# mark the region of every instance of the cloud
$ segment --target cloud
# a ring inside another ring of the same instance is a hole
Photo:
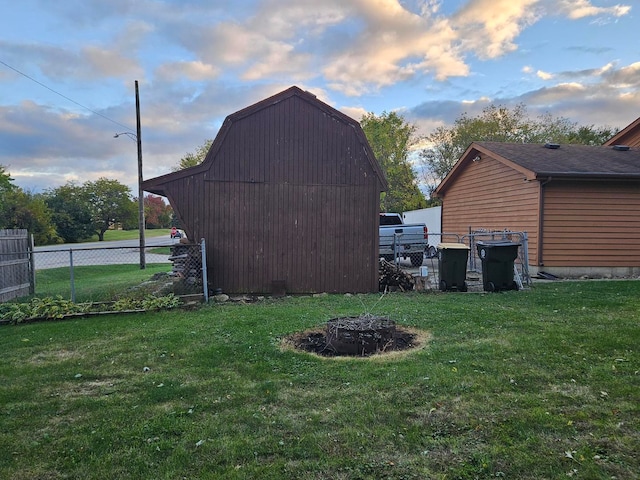
[[[220,73],[220,69],[200,61],[179,61],[166,63],[158,67],[155,72],[155,76],[162,82],[171,82],[178,81],[182,79],[186,79],[197,82],[215,79]]]
[[[543,80],[547,80],[556,79],[567,82],[574,81],[586,81],[584,82],[600,81],[603,76],[610,72],[616,71],[616,65],[614,62],[610,62],[601,67],[579,70],[574,70],[562,71],[553,73],[542,70],[537,70],[535,73],[537,77]],[[531,74],[535,71],[532,66],[527,66],[522,69],[523,73]],[[632,66],[630,70],[625,67],[624,71],[629,71],[633,72]]]
[[[553,78],[554,76],[553,74],[540,70],[539,69],[536,73],[536,76],[541,79],[544,80],[549,80]]]
[[[452,22],[458,32],[465,32],[460,34],[461,42],[465,49],[472,50],[482,59],[490,59],[499,57],[518,48],[514,41],[522,30],[536,22],[539,18],[540,14],[535,7],[539,0],[471,0],[460,11],[453,16]]]
[[[523,30],[537,22],[545,12],[544,0],[468,0],[451,17],[441,13],[442,1],[404,2],[397,0],[326,0],[320,4],[314,0],[266,0],[257,4],[254,10],[243,9],[241,14],[226,12],[222,20],[211,22],[183,22],[181,17],[172,21],[164,12],[157,17],[163,19],[156,27],[205,64],[250,82],[288,78],[296,82],[325,80],[330,88],[349,96],[359,96],[375,92],[394,83],[431,77],[438,81],[472,74],[466,57],[473,54],[482,60],[496,59],[517,49],[517,39]],[[592,5],[584,0],[567,1],[562,4],[567,16]],[[602,12],[624,13],[624,9],[595,9]],[[170,65],[157,70],[159,75],[167,76]],[[187,3],[185,10],[196,8],[197,3]]]
[[[469,102],[446,100],[436,100],[424,102],[412,108],[408,114],[408,118],[412,118],[419,122],[426,120],[439,124],[441,123],[451,125],[463,113],[467,113],[472,116],[481,113],[482,109],[491,104],[491,99],[482,98],[477,100]]]
[[[370,113],[367,110],[361,107],[353,106],[352,107],[348,106],[338,107],[338,110],[355,120],[359,122],[365,114]]]
[[[94,46],[89,46],[82,49],[81,53],[78,57],[77,65],[84,71],[86,76],[93,79],[109,77],[132,78],[141,78],[144,72],[135,59],[124,57],[119,53],[111,49],[106,49]]]
[[[359,95],[401,81],[427,74],[431,74],[441,81],[452,76],[466,76],[470,71],[462,57],[457,44],[457,35],[446,18],[433,15],[433,10],[423,10],[419,13],[410,12],[395,0],[380,0],[372,2],[363,0],[354,0],[352,4],[352,22],[356,22],[359,29],[358,35],[331,56],[323,70],[323,74],[332,87],[348,95]]]
[[[160,28],[194,56],[209,64],[218,66],[228,74],[236,74],[245,81],[259,81],[289,78],[295,81],[326,80],[332,89],[352,95],[360,95],[400,81],[429,73],[440,79],[468,74],[469,70],[462,58],[457,45],[457,33],[453,31],[446,17],[436,15],[437,8],[423,8],[418,12],[412,12],[395,0],[329,0],[319,3],[314,0],[271,0],[258,4],[258,9],[245,16],[229,17],[211,24],[166,24]]]
[[[603,76],[611,85],[621,89],[628,89],[632,88],[640,91],[640,62],[636,62],[616,70],[611,68],[603,69],[602,72]]]
[[[575,20],[587,17],[600,16],[607,16],[620,17],[628,14],[631,10],[631,6],[618,4],[611,7],[596,7],[588,0],[562,0],[558,1],[554,1],[554,8],[571,19]]]
[[[441,122],[445,125],[451,125],[464,111],[471,116],[477,115],[489,104],[513,106],[519,103],[526,105],[529,113],[534,116],[541,115],[551,111],[554,116],[562,116],[581,125],[607,126],[622,128],[639,116],[637,105],[640,105],[640,61],[620,67],[611,62],[599,68],[575,72],[566,71],[555,74],[550,81],[570,78],[572,81],[557,81],[557,83],[508,97],[481,98],[470,102],[441,100],[424,102],[411,109],[409,118],[429,132]],[[522,70],[526,73],[534,73],[533,67],[526,67]]]
[[[115,178],[136,178],[136,165],[129,160],[135,155],[135,147],[113,139],[113,134],[103,128],[102,119],[94,115],[79,115],[75,113],[45,106],[29,101],[24,101],[16,106],[0,106],[0,143],[4,145],[0,155],[0,164],[8,166],[11,173],[16,179],[16,183],[24,188],[40,190],[45,186],[60,185],[71,180],[81,180],[95,179],[105,172],[115,173]],[[126,160],[121,161],[120,152]]]

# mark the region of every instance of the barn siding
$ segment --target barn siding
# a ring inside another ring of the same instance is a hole
[[[215,192],[216,197],[230,199],[209,210],[205,223],[210,226],[207,232],[208,243],[209,279],[211,286],[229,292],[268,293],[274,281],[284,281],[288,292],[293,293],[357,291],[371,291],[371,285],[376,285],[377,277],[370,274],[376,257],[377,229],[367,231],[367,217],[376,217],[377,210],[371,207],[371,200],[380,194],[370,187],[269,184],[254,184],[231,182],[207,182],[207,187]],[[340,211],[334,210],[337,203],[343,205]],[[363,232],[368,235],[363,239]]]
[[[373,170],[362,153],[362,147],[350,126],[303,101],[292,97],[234,123],[207,174],[208,180],[235,182],[279,182],[295,184],[317,184],[364,185],[372,183]]]
[[[529,239],[529,262],[534,266],[537,261],[537,254],[539,219],[538,215],[539,199],[539,182],[525,182],[523,174],[514,170],[492,158],[485,155],[479,162],[470,162],[446,191],[443,199],[442,222],[442,232],[463,235],[478,229],[527,231]]]
[[[640,267],[640,182],[572,182],[550,182],[544,190],[543,250],[544,254],[542,260],[545,266]]]

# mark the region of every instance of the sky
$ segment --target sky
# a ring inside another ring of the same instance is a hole
[[[137,151],[135,137],[113,134],[136,131],[135,80],[139,85],[144,180],[173,171],[182,157],[215,137],[226,116],[294,85],[314,93],[318,98],[359,121],[364,113],[398,112],[424,136],[440,126],[448,127],[464,112],[474,117],[490,104],[510,107],[523,103],[532,118],[548,113],[586,126],[623,128],[640,116],[640,0],[58,0],[0,0],[0,163],[11,175],[16,185],[35,193],[73,182],[78,184],[104,177],[121,181],[137,195]]]

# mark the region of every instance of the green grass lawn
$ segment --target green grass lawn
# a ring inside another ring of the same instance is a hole
[[[104,235],[104,241],[130,240],[139,238],[139,229],[133,230],[107,230]],[[168,239],[170,235],[170,228],[165,229],[145,229],[145,238],[148,238],[162,236],[167,236]],[[99,236],[95,235],[86,241],[90,242],[97,242]]]
[[[74,286],[77,303],[90,302],[111,301],[115,299],[129,288],[149,279],[156,273],[171,271],[171,264],[147,264],[145,270],[140,270],[139,265],[129,264],[119,264],[117,265],[83,266],[74,266]],[[71,291],[70,272],[68,266],[59,268],[38,270],[36,274],[36,292],[38,297],[53,297],[60,296],[66,299],[71,299]]]
[[[420,293],[279,299],[253,304],[209,305],[198,310],[116,316],[2,327],[0,337],[0,479],[357,479],[638,479],[640,468],[640,282],[636,281],[551,282],[526,291],[495,294]],[[281,347],[281,340],[289,334],[323,324],[332,317],[365,313],[389,316],[400,325],[421,329],[432,336],[422,347],[403,355],[361,359],[326,359]]]

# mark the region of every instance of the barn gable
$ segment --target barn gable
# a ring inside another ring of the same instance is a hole
[[[296,87],[291,88],[228,116],[201,165],[146,181],[143,189],[167,197],[181,220],[190,238],[206,238],[210,285],[230,293],[242,292],[269,293],[283,288],[289,293],[330,292],[361,292],[377,290],[377,249],[379,193],[386,188],[386,180],[357,122]]]

